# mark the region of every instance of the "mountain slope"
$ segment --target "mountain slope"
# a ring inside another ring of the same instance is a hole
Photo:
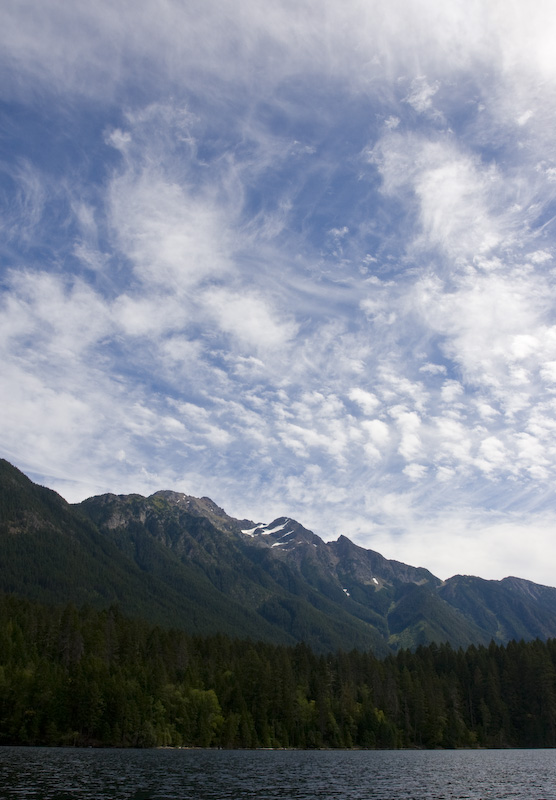
[[[260,526],[247,532],[248,537],[262,547],[270,548],[274,557],[298,572],[305,582],[355,617],[377,628],[389,648],[410,647],[435,641],[449,641],[455,646],[465,646],[471,643],[488,643],[490,635],[456,607],[445,601],[437,592],[442,582],[426,569],[412,567],[396,561],[386,559],[378,553],[358,546],[342,535],[336,542],[324,543],[321,539],[292,520],[281,518],[266,526]]]
[[[284,643],[305,642],[317,651],[371,649],[378,655],[431,642],[450,642],[454,647],[522,639],[556,637],[556,590],[516,578],[493,581],[458,575],[443,583],[426,569],[412,567],[358,546],[345,537],[327,543],[295,521],[282,516],[268,525],[233,519],[208,498],[194,498],[177,492],[160,491],[147,498],[137,495],[101,495],[71,506],[53,491],[37,486],[6,461],[0,461],[0,590],[49,603],[89,603],[101,608],[116,602],[126,614],[200,634],[218,633]]]
[[[525,580],[513,577],[506,578],[501,581],[490,581],[475,577],[458,575],[449,579],[439,590],[439,594],[450,604],[458,609],[497,642],[505,642],[512,639],[518,640],[543,639],[555,637],[556,601],[556,589],[541,586]]]
[[[89,603],[100,608],[117,603],[125,613],[160,624],[177,626],[193,633],[225,632],[235,636],[239,629],[246,637],[273,639],[286,643],[296,640],[275,629],[214,588],[203,572],[187,565],[178,570],[164,548],[148,537],[137,537],[136,554],[125,553],[112,538],[101,532],[88,517],[71,506],[53,491],[35,485],[19,471],[4,461],[0,461],[0,587],[2,591],[49,603]]]
[[[218,592],[222,593],[260,620],[259,639],[270,625],[275,631],[275,636],[293,641],[305,641],[318,650],[357,647],[387,652],[381,633],[366,621],[358,619],[309,584],[292,566],[275,557],[271,549],[242,533],[242,526],[254,526],[253,522],[233,520],[207,498],[201,500],[170,492],[158,492],[150,497],[106,495],[89,499],[77,506],[120,550],[147,572],[165,579],[170,565],[173,572],[191,568],[204,576]],[[238,620],[237,635],[245,635]]]

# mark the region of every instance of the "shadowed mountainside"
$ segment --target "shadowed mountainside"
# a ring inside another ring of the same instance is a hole
[[[358,546],[345,537],[327,543],[292,519],[281,517],[267,525],[231,518],[211,500],[163,490],[147,498],[137,495],[101,495],[72,506],[54,492],[37,485],[3,459],[0,463],[0,590],[50,604],[68,602],[104,607],[115,603],[127,614],[196,634],[219,633],[286,644],[304,641],[317,651],[369,649],[378,655],[433,642],[450,642],[454,647],[522,639],[556,637],[556,590],[513,577],[498,581],[458,575],[443,583],[424,568],[414,568]]]

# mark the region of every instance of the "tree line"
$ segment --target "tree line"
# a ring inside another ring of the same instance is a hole
[[[315,748],[354,748],[556,747],[556,640],[511,643],[454,650],[450,645],[433,645],[379,659],[368,652],[355,651],[316,655],[304,643],[289,647],[253,641],[241,641],[224,636],[198,637],[124,617],[115,606],[101,612],[88,607],[47,607],[7,595],[0,595],[0,744],[142,747],[169,746],[241,748],[272,747]]]

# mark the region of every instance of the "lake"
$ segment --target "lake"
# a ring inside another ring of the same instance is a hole
[[[226,751],[204,750],[122,750],[1,747],[0,752],[0,797],[4,800],[73,800],[80,798],[95,800],[272,800],[324,800],[329,797],[347,800],[430,800],[499,799],[556,800],[556,750],[412,751]]]

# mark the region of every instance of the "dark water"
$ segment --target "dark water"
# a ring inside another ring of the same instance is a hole
[[[0,800],[73,800],[80,798],[111,800],[249,800],[253,798],[260,800],[324,800],[328,798],[347,800],[398,800],[402,798],[417,800],[503,799],[556,800],[556,750],[473,751],[302,751],[94,750],[33,748],[0,748]]]

